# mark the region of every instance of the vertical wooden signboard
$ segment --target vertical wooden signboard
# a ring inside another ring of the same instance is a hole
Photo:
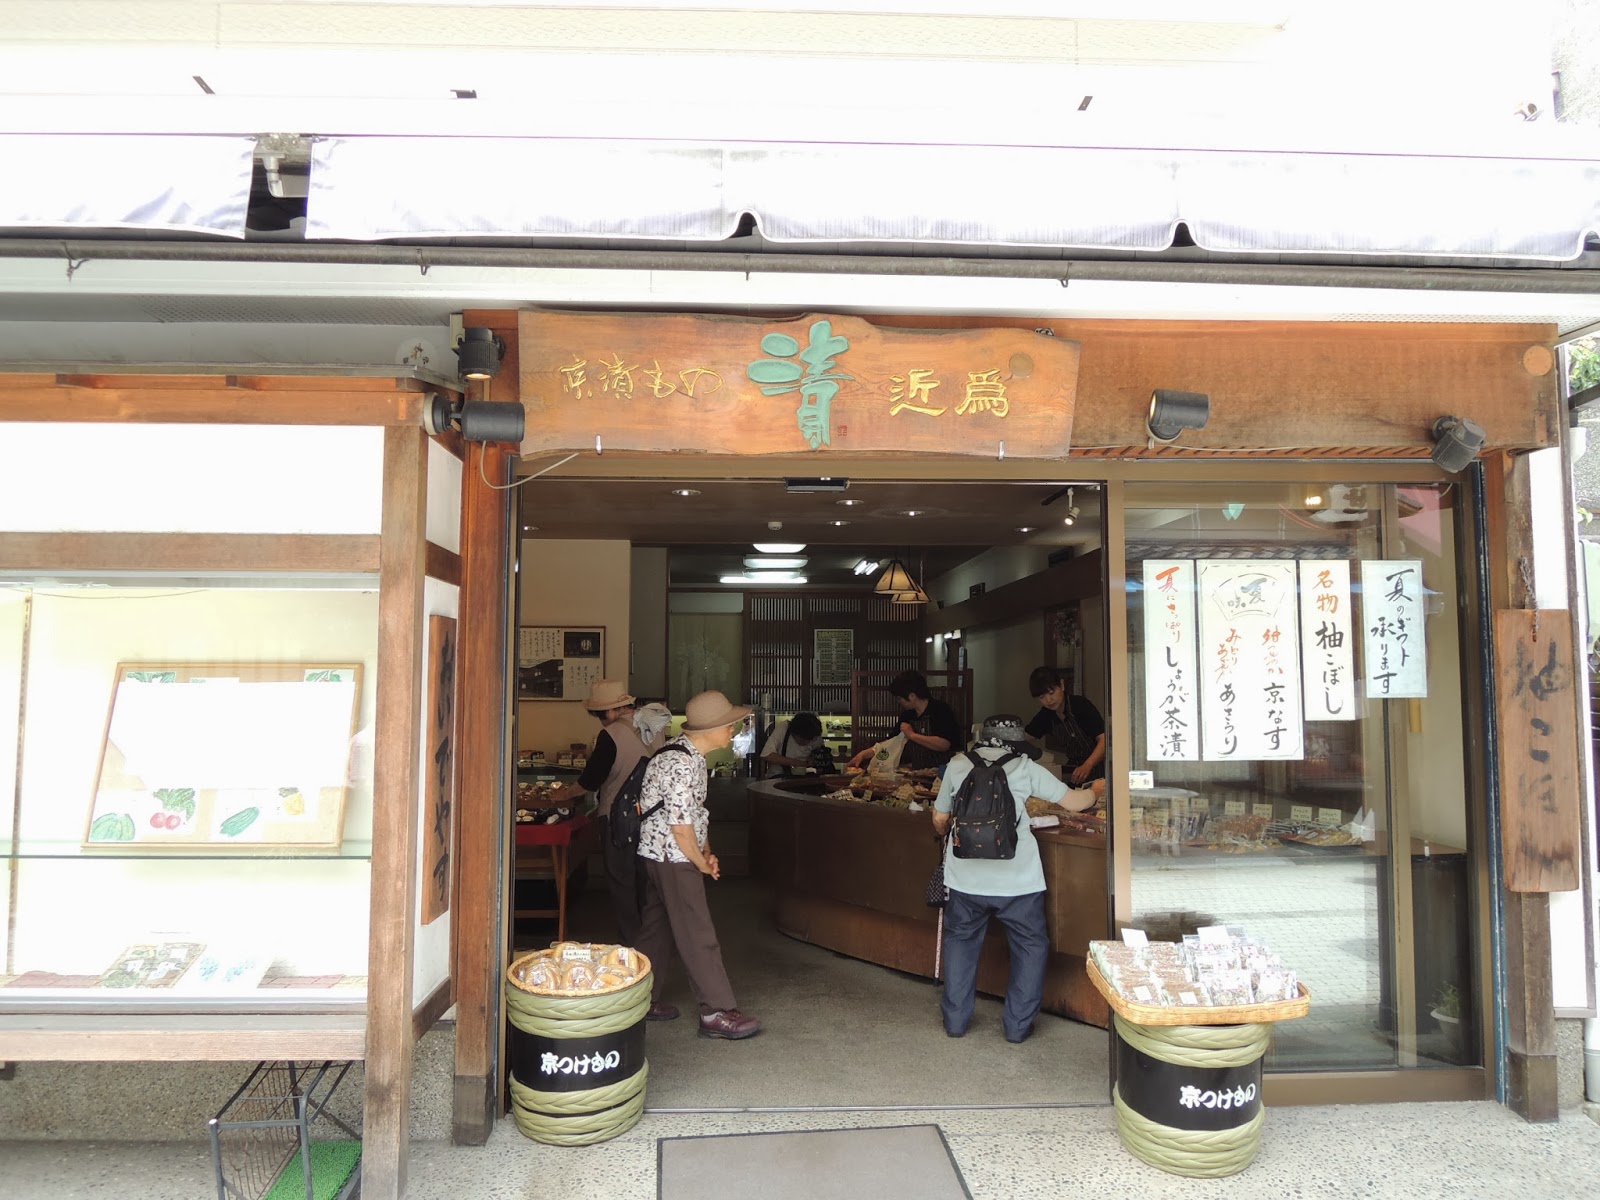
[[[435,614],[429,618],[429,707],[426,716],[426,744],[428,756],[424,780],[426,821],[422,833],[422,919],[425,926],[449,910],[451,871],[450,857],[453,801],[456,670],[456,619]]]
[[[1506,888],[1515,892],[1571,891],[1578,887],[1580,789],[1576,761],[1576,674],[1568,612],[1502,609],[1495,617],[1496,693],[1499,713],[1502,840]]]

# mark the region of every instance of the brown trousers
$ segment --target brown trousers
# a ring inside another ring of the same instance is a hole
[[[704,875],[690,863],[664,863],[640,857],[646,876],[645,897],[637,948],[650,960],[654,974],[652,1002],[661,1001],[670,953],[675,946],[703,1014],[737,1008],[736,1002],[723,964],[720,946],[707,904]]]

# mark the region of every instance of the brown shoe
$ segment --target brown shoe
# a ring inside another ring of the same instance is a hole
[[[646,1021],[668,1021],[677,1019],[680,1015],[680,1011],[676,1006],[662,1002],[652,1003],[646,1015]]]
[[[708,1038],[718,1038],[730,1040],[741,1040],[755,1036],[761,1031],[761,1023],[757,1019],[744,1015],[735,1009],[730,1009],[700,1016],[698,1036]]]

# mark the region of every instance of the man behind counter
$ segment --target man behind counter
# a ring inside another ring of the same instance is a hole
[[[1065,759],[1064,778],[1074,788],[1105,777],[1106,730],[1104,719],[1092,703],[1085,697],[1067,694],[1064,679],[1055,667],[1041,666],[1032,671],[1029,678],[1030,693],[1042,706],[1025,727],[1027,736],[1040,739],[1046,748],[1059,754]]]
[[[903,711],[900,732],[907,740],[900,759],[900,767],[912,769],[940,768],[946,764],[952,753],[965,747],[965,738],[960,721],[947,703],[931,696],[926,678],[918,672],[906,671],[897,676],[889,686],[890,692],[899,702]],[[860,768],[880,747],[872,746],[856,754],[849,763]]]

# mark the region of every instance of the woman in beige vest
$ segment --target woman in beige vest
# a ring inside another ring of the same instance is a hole
[[[607,880],[618,928],[618,941],[625,945],[635,946],[640,926],[641,902],[640,865],[632,847],[621,850],[613,846],[609,831],[609,816],[616,796],[640,759],[649,757],[651,752],[640,736],[633,719],[636,700],[619,680],[598,680],[582,704],[603,723],[578,782],[562,790],[563,799],[591,791],[598,795],[598,837],[604,856]]]

